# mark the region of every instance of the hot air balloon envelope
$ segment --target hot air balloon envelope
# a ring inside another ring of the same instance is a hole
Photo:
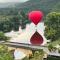
[[[43,37],[36,31],[33,35],[30,40],[31,44],[36,45],[41,45],[43,42]]]
[[[30,20],[36,25],[40,22],[41,22],[43,15],[44,14],[40,11],[33,11],[29,13],[28,16],[29,20]]]

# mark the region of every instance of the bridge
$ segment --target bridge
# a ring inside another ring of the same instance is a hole
[[[41,49],[45,49],[47,46],[34,45],[30,44],[21,43],[13,42],[0,42],[0,44],[4,44],[8,46],[19,48],[26,48],[24,49],[28,48],[27,49],[37,50]]]
[[[23,48],[28,49],[35,50],[44,49],[42,50],[48,54],[48,55],[59,56],[60,58],[60,53],[49,52],[48,47],[46,46],[34,45],[22,43],[12,42],[0,42],[0,44],[4,44],[11,47],[19,48]]]

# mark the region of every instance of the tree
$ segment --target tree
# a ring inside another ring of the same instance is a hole
[[[8,47],[4,45],[0,45],[0,60],[14,60],[13,57],[13,55],[8,51]]]
[[[19,24],[20,22],[17,16],[10,16],[6,17],[8,16],[4,16],[0,18],[0,31],[6,32],[10,32],[12,30],[18,31],[19,29]]]
[[[45,23],[46,27],[45,31],[45,35],[47,39],[51,39],[51,41],[55,41],[55,40],[59,39],[60,35],[60,13],[53,12],[49,13],[46,17]]]
[[[10,38],[6,36],[5,36],[3,32],[0,32],[0,41],[6,41]]]
[[[30,22],[27,17],[26,13],[24,11],[20,11],[18,15],[18,16],[20,20],[20,25],[23,30],[26,26],[26,23],[30,23]]]
[[[44,52],[42,49],[40,50],[38,50],[34,51],[32,58],[29,59],[31,60],[43,60]]]
[[[40,50],[33,50],[33,55],[28,58],[29,57],[26,57],[22,60],[43,60],[44,52],[41,48]]]
[[[3,16],[0,18],[0,31],[6,32],[10,32],[12,29],[11,23],[10,20],[11,17]]]
[[[26,57],[21,60],[30,60],[28,59],[30,58]]]
[[[10,21],[12,26],[12,29],[16,31],[18,31],[19,30],[20,22],[18,17],[17,16],[13,16],[15,17],[12,17]]]
[[[49,51],[51,52],[53,49],[54,48],[52,44],[49,44],[48,47]]]
[[[4,22],[3,23],[3,32],[10,32],[12,30],[11,23],[10,21],[6,21]]]

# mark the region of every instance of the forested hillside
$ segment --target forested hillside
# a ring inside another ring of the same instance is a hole
[[[58,6],[58,4],[60,1],[60,0],[31,0],[27,2],[20,5],[18,3],[17,7],[22,9],[25,10],[29,10],[27,11],[34,10],[41,10],[45,13],[47,13],[51,11],[57,4]],[[57,5],[56,9],[58,7]]]
[[[18,30],[20,25],[23,28],[25,27],[26,23],[29,23],[30,21],[27,19],[26,13],[28,13],[29,11],[32,11],[32,10],[42,10],[45,16],[44,17],[46,16],[48,13],[53,11],[54,12],[54,11],[58,11],[58,12],[60,11],[60,0],[30,0],[24,3],[9,3],[9,4],[8,3],[2,4],[2,3],[0,4],[0,25],[1,27],[0,27],[0,31],[8,32],[11,31],[13,29],[13,30]],[[2,7],[2,5],[4,6]],[[8,5],[8,6],[7,5]],[[4,7],[4,8],[3,8]],[[13,22],[13,23],[12,23]]]
[[[31,11],[31,10],[42,10],[46,14],[49,12],[53,10],[55,11],[57,7],[57,11],[60,7],[59,7],[60,5],[59,4],[60,4],[60,0],[30,0],[24,3],[11,3],[11,4],[7,4],[7,5],[10,5],[7,8],[0,8],[0,14],[2,14],[3,13],[4,14],[4,13],[8,14],[9,13],[9,14],[12,14],[12,13],[17,13],[17,11],[24,10],[25,12]],[[5,7],[5,4],[4,4]],[[1,5],[0,6],[1,7]],[[4,13],[3,12],[4,12]],[[12,12],[12,13],[11,13]]]

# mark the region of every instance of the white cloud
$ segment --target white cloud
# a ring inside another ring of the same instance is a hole
[[[29,0],[0,0],[1,3],[10,2],[25,2]]]

